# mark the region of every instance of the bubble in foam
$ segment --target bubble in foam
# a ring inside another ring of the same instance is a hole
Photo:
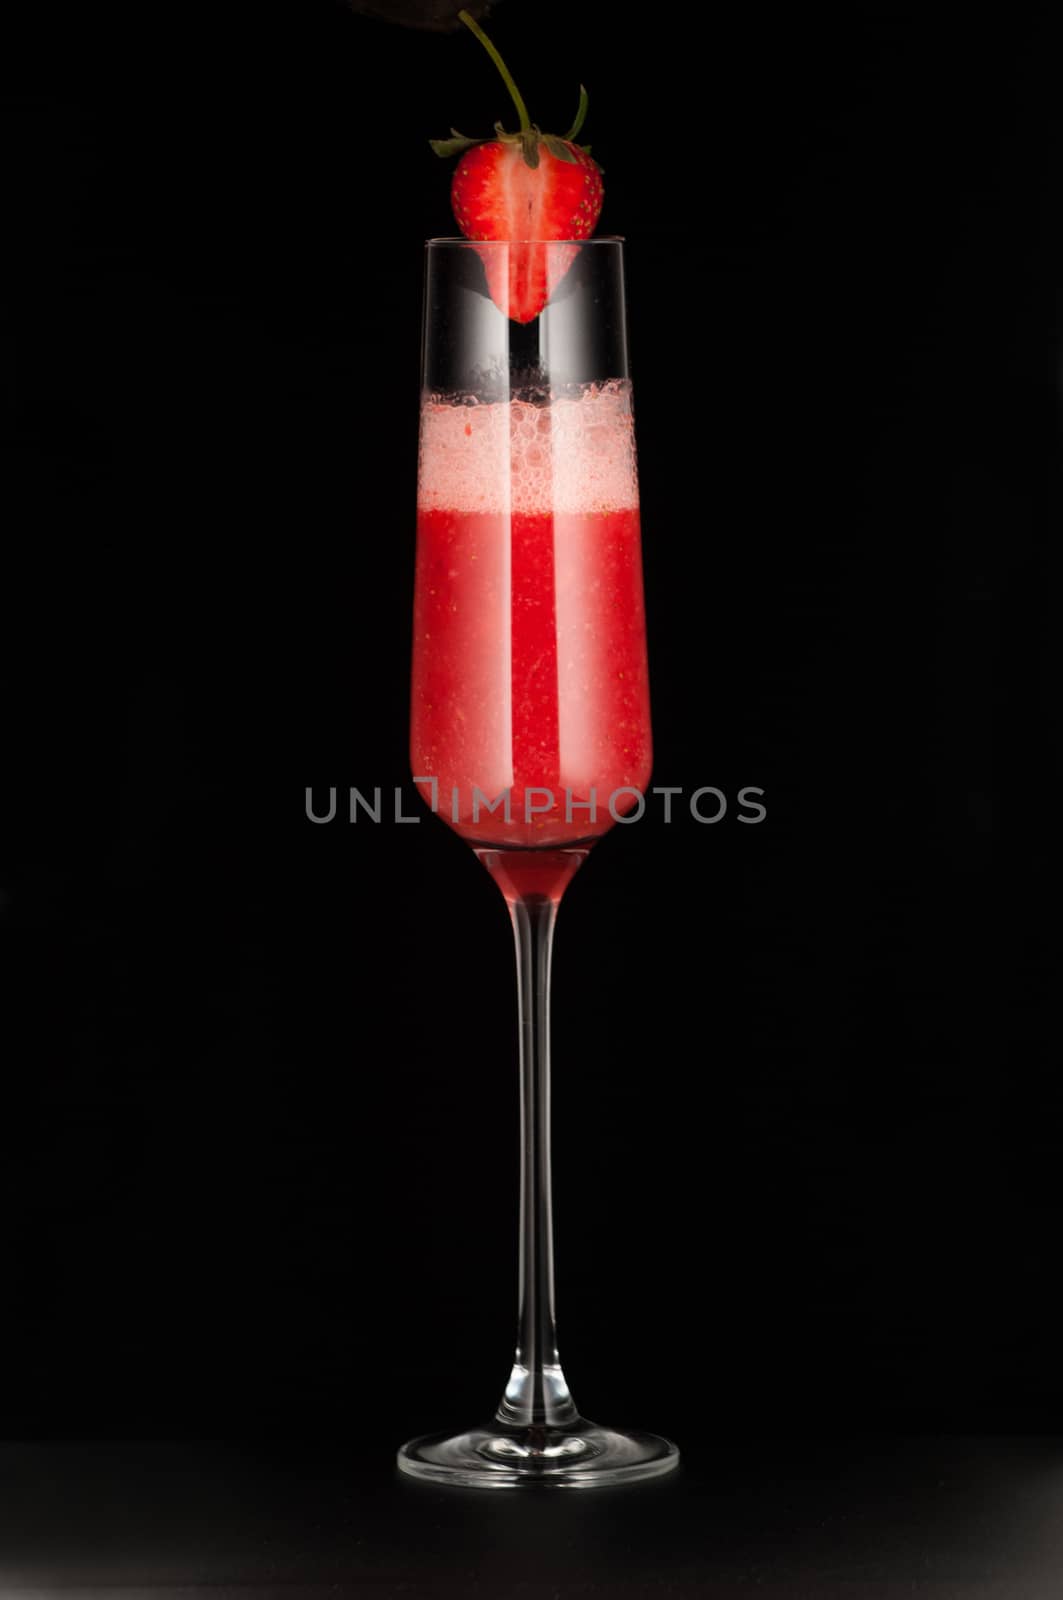
[[[556,396],[544,405],[521,399],[504,402],[453,401],[432,395],[425,398],[421,415],[418,504],[424,510],[605,513],[638,507],[638,489],[630,383],[616,380],[603,385],[589,385],[574,395]]]

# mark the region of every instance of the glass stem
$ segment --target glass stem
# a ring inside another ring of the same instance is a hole
[[[500,1422],[519,1427],[564,1426],[578,1416],[561,1369],[556,1344],[554,1287],[550,1131],[550,1063],[549,1018],[551,955],[558,900],[546,894],[528,894],[509,901],[515,936],[520,1029],[521,1160],[518,1342],[513,1369],[496,1417]]]

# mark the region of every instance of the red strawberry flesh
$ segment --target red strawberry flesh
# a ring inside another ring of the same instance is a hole
[[[574,144],[565,144],[573,160],[561,160],[540,144],[538,167],[529,167],[518,143],[495,141],[476,146],[464,155],[455,172],[451,195],[454,215],[463,234],[473,240],[509,241],[509,250],[482,251],[491,296],[502,312],[521,324],[537,317],[576,256],[577,248],[546,248],[545,241],[586,239],[594,229],[601,207],[603,190],[599,168],[587,154]]]

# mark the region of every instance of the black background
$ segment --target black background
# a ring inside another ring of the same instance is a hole
[[[565,897],[555,958],[555,1151],[561,1353],[582,1410],[675,1436],[689,1461],[726,1431],[1053,1432],[1063,1423],[1058,1277],[1063,1109],[1051,1015],[1056,714],[1047,684],[1056,605],[1045,554],[1056,511],[1060,132],[1048,25],[893,7],[710,15],[703,44],[684,36],[685,13],[627,21],[615,6],[501,3],[489,24],[541,124],[564,132],[582,79],[607,196],[599,230],[626,235],[658,784],[765,789],[766,821],[662,824],[660,808],[599,846]],[[409,827],[342,820],[346,787],[405,789],[422,239],[452,232],[445,168],[426,139],[507,117],[504,91],[471,37],[407,32],[325,0],[278,4],[35,8],[4,23],[9,152],[4,632],[7,642],[2,909],[6,973],[0,1411],[7,1436],[328,1435],[357,1442],[370,1477],[408,1434],[484,1416],[505,1381],[514,1333],[517,1124],[512,961],[504,903],[463,844],[432,818]],[[341,788],[340,818],[314,827],[304,813],[305,786]]]

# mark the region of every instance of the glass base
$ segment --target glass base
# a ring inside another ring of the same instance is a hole
[[[650,1433],[613,1431],[578,1417],[568,1426],[513,1428],[494,1422],[462,1433],[429,1435],[409,1441],[398,1451],[399,1470],[415,1478],[464,1487],[502,1488],[521,1487],[578,1488],[627,1484],[664,1475],[678,1467],[679,1451],[671,1441]]]

